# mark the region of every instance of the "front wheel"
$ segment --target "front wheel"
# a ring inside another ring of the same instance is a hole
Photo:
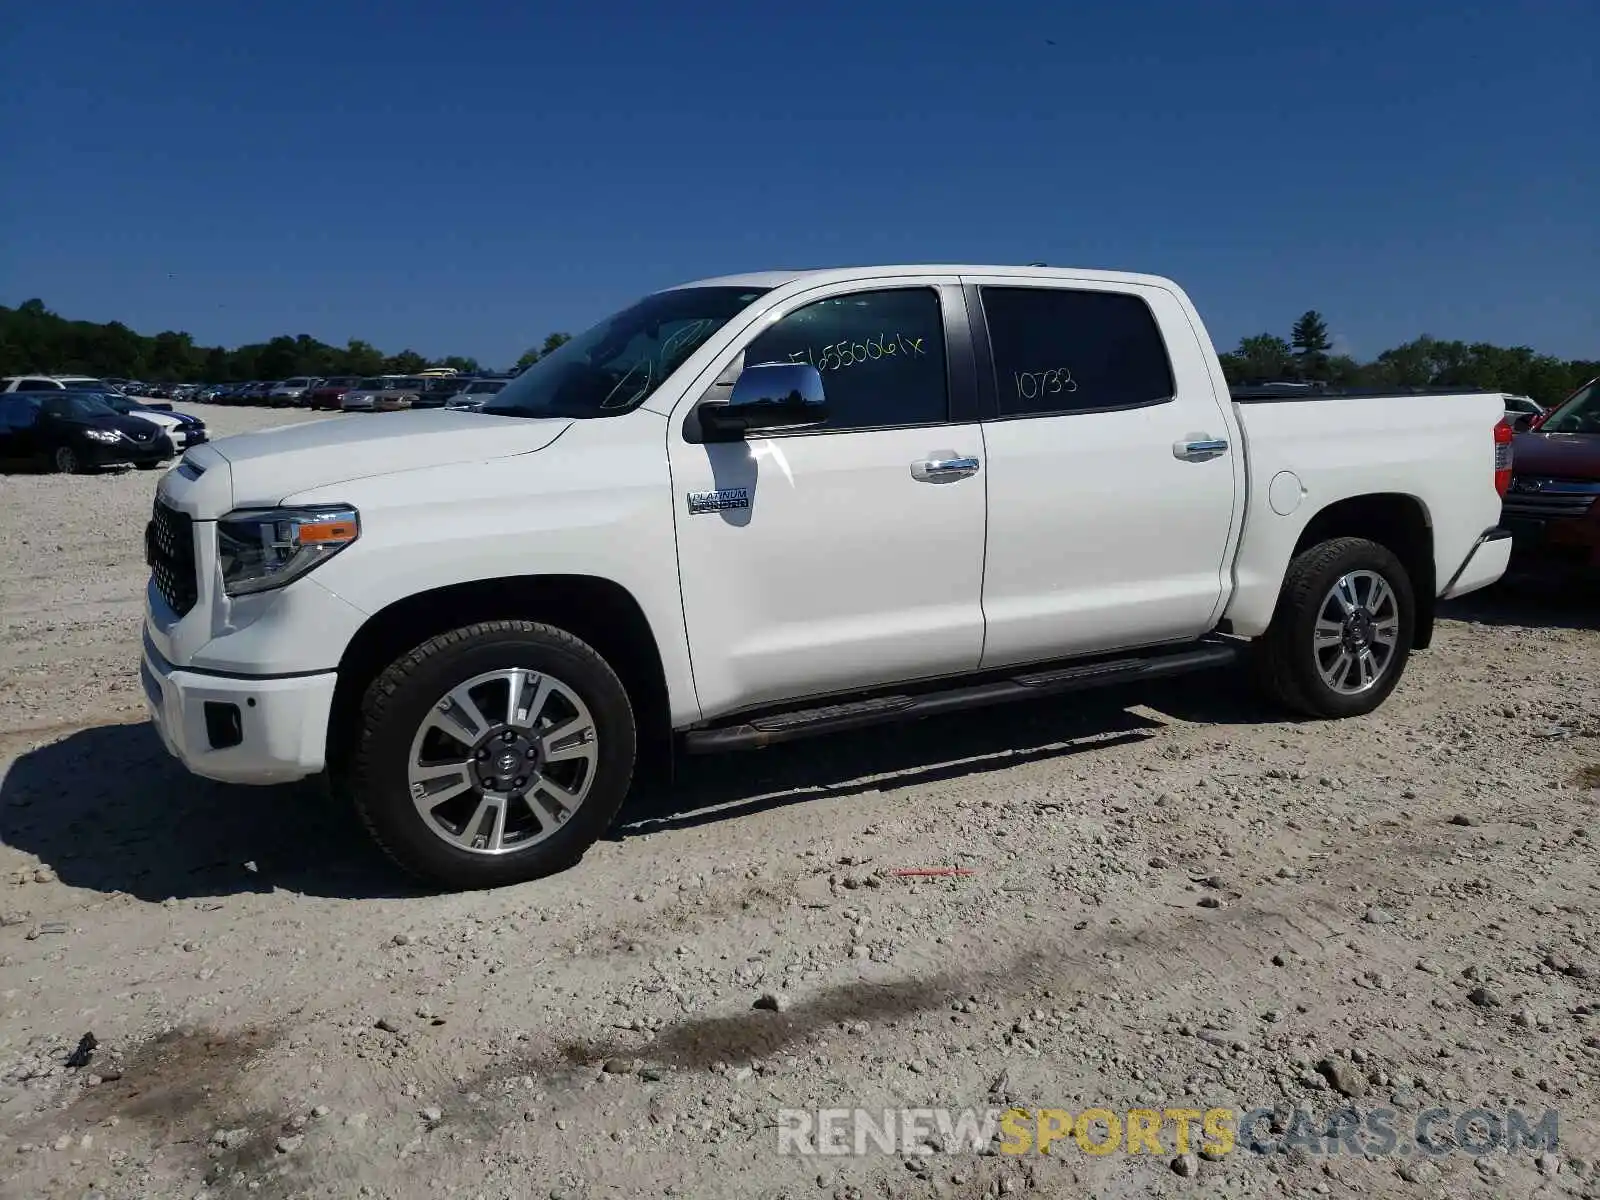
[[[1379,707],[1399,682],[1411,649],[1415,623],[1415,600],[1410,578],[1400,560],[1386,547],[1365,539],[1350,537],[1327,541],[1303,551],[1290,565],[1271,626],[1256,647],[1258,674],[1270,696],[1285,706],[1316,718],[1336,718],[1363,715]]]
[[[564,631],[528,621],[491,621],[436,636],[392,664],[368,687],[363,701],[357,742],[341,781],[372,836],[393,860],[417,877],[452,888],[490,887],[543,877],[572,865],[609,826],[627,793],[633,775],[637,735],[627,692],[609,665],[593,648]]]
[[[56,472],[66,474],[76,474],[82,470],[81,462],[76,452],[71,446],[63,445],[56,449],[53,456],[53,464]]]

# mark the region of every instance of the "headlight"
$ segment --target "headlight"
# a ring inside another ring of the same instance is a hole
[[[245,510],[228,514],[217,522],[218,548],[226,593],[235,596],[279,588],[299,578],[359,538],[359,514],[352,508],[335,505],[315,508]]]
[[[121,434],[115,431],[91,428],[84,431],[86,436],[91,440],[103,443],[112,444],[119,442],[122,438]]]

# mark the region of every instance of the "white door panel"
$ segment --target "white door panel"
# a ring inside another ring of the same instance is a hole
[[[1110,413],[1002,421],[987,425],[990,512],[984,606],[988,627],[985,668],[1199,636],[1210,627],[1220,594],[1233,491],[1232,469],[1225,456],[1208,461],[1182,461],[1173,453],[1174,434],[1187,432],[1172,405]]]
[[[985,668],[1196,638],[1213,627],[1222,600],[1234,506],[1238,448],[1230,445],[1230,427],[1213,391],[1202,349],[1174,296],[1157,288],[1118,286],[1121,306],[1103,313],[1093,283],[1073,283],[1074,298],[1026,332],[1015,280],[994,280],[1012,298],[1009,310],[996,298],[983,306],[994,352],[997,402],[1003,418],[984,424],[989,511],[983,605],[986,619]],[[1159,358],[1163,334],[1170,374],[1150,364]],[[1133,403],[1117,404],[1119,385],[1132,389]],[[1069,410],[1055,414],[1018,415],[1051,406]]]
[[[674,458],[680,569],[697,693],[707,718],[736,708],[977,668],[982,649],[983,621],[980,603],[985,508],[982,476],[923,482],[913,476],[914,463],[983,455],[978,425],[779,437],[736,444],[686,445]],[[749,508],[688,515],[685,492],[748,488]]]
[[[703,378],[730,378],[737,362],[810,362],[822,375],[830,415],[823,429],[702,445],[684,433],[698,396],[690,395],[675,411],[668,442],[686,628],[702,715],[709,719],[743,708],[975,670],[982,655],[984,628],[981,600],[986,508],[983,446],[963,299],[953,277],[910,277],[818,286],[777,301]],[[688,496],[709,491],[749,506],[691,513]]]

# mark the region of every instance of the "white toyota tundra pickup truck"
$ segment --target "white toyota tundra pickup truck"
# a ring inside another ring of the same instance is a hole
[[[1359,716],[1379,706],[1432,632],[1435,602],[1493,583],[1505,570],[1512,542],[1496,525],[1510,474],[1511,438],[1498,394],[1337,395],[1269,388],[1232,395],[1200,317],[1182,289],[1157,276],[1037,268],[914,266],[741,275],[662,290],[601,322],[513,380],[482,410],[343,416],[194,446],[161,481],[145,539],[150,568],[141,676],[154,722],[169,750],[202,777],[263,785],[326,772],[390,855],[413,873],[449,887],[488,886],[545,875],[575,861],[616,816],[641,763],[660,751],[754,747],[819,733],[1245,661],[1286,708],[1315,717]]]

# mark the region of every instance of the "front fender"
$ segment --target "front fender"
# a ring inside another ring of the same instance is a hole
[[[614,582],[633,597],[651,628],[662,661],[673,725],[689,724],[701,718],[693,686],[681,600],[664,441],[666,423],[657,415],[641,409],[622,417],[578,422],[546,450],[487,462],[436,467],[361,479],[329,489],[313,489],[285,499],[288,505],[347,502],[361,512],[361,539],[308,577],[365,614],[371,615],[420,592],[513,576],[589,576]]]

